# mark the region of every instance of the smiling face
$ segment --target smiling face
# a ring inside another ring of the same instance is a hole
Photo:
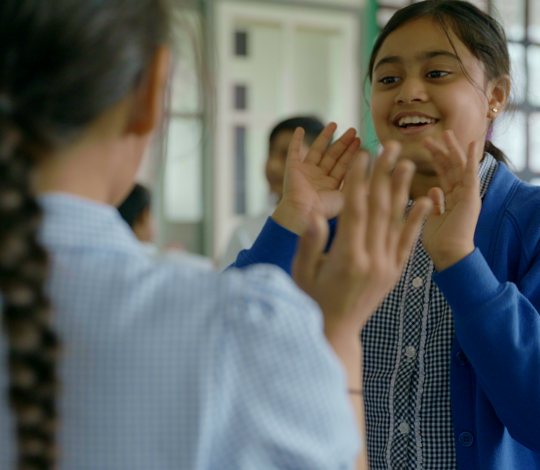
[[[444,130],[453,130],[462,148],[466,150],[474,139],[484,142],[489,124],[490,113],[491,87],[486,82],[483,63],[477,60],[449,28],[448,32],[455,50],[441,27],[430,18],[421,18],[405,24],[390,34],[383,43],[376,57],[372,79],[371,112],[376,133],[381,143],[391,140],[400,142],[403,149],[402,156],[415,162],[419,174],[434,175],[431,156],[423,145],[424,139],[429,136],[441,141]]]

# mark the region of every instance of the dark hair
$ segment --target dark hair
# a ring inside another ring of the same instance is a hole
[[[18,468],[52,469],[56,466],[55,443],[57,412],[57,362],[59,341],[50,323],[50,310],[44,287],[48,269],[47,254],[39,244],[36,233],[41,220],[41,210],[30,185],[30,176],[36,161],[77,137],[92,121],[131,93],[143,77],[159,46],[168,42],[168,11],[162,0],[0,0],[0,289],[3,300],[3,331],[6,337],[9,374],[9,401],[16,419]]]
[[[381,31],[374,45],[370,59],[366,79],[371,81],[376,57],[383,43],[390,34],[410,21],[426,17],[432,18],[444,31],[455,51],[455,47],[449,35],[449,29],[453,32],[472,54],[484,64],[487,80],[496,80],[510,74],[510,60],[505,32],[501,25],[492,17],[469,2],[458,0],[425,0],[408,6],[397,11]],[[499,161],[507,163],[507,157],[489,139],[486,143],[485,150],[491,154]]]
[[[325,127],[321,120],[313,116],[298,116],[283,121],[277,124],[270,133],[269,142],[271,145],[279,133],[283,131],[294,131],[297,127],[302,127],[305,132],[305,140],[308,145],[311,146],[315,140],[324,129]]]
[[[132,227],[146,209],[149,209],[151,205],[151,195],[149,190],[145,187],[137,183],[124,202],[117,208],[122,218],[127,222],[130,227]]]

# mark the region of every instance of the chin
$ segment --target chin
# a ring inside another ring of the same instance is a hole
[[[404,146],[399,159],[407,159],[411,161],[415,164],[416,168],[416,172],[422,174],[429,176],[435,176],[436,174],[435,170],[434,170],[432,157],[429,151],[422,146],[416,146],[408,148]]]

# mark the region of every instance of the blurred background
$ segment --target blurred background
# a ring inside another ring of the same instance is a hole
[[[364,86],[365,71],[371,47],[379,30],[397,9],[409,4],[411,0],[178,0],[175,60],[167,104],[166,120],[141,170],[139,181],[153,190],[152,208],[157,224],[157,243],[159,247],[181,244],[186,250],[217,260],[224,252],[232,234],[243,219],[263,214],[269,207],[269,190],[264,170],[268,152],[268,135],[273,126],[281,120],[298,115],[316,115],[324,122],[335,121],[339,126],[338,133],[354,126],[360,131],[364,146],[374,151],[378,144],[370,122],[367,100],[369,89]],[[510,158],[515,172],[524,180],[540,185],[540,0],[479,0],[472,2],[499,18],[506,28],[513,64],[513,92],[511,110],[498,120],[493,140]]]

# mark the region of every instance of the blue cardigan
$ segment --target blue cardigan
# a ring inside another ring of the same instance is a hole
[[[472,254],[444,271],[435,273],[433,278],[447,300],[454,314],[455,328],[451,367],[451,399],[458,468],[462,470],[540,470],[540,188],[522,182],[510,172],[504,164],[500,165],[484,198],[475,236],[476,249]],[[234,266],[239,268],[256,263],[277,264],[289,273],[299,237],[269,219],[253,247],[240,253]],[[331,237],[335,229],[335,220],[331,225]]]

